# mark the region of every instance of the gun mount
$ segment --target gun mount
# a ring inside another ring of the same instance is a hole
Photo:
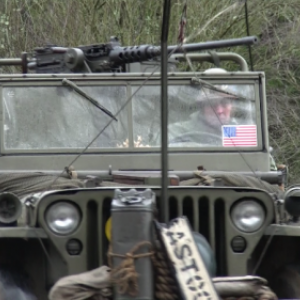
[[[72,48],[52,46],[41,47],[35,48],[31,59],[28,59],[28,53],[22,53],[21,58],[4,59],[0,59],[0,66],[7,65],[21,65],[23,73],[28,73],[28,70],[32,70],[36,73],[90,73],[113,72],[125,72],[125,65],[132,63],[150,61],[160,57],[161,53],[161,48],[153,45],[146,45],[122,47],[117,38],[112,36],[109,43],[103,44],[97,44]],[[254,36],[248,37],[199,43],[185,44],[181,46],[173,45],[168,47],[168,54],[182,53],[238,46],[255,44],[258,39]]]

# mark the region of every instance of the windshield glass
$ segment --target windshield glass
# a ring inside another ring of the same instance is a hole
[[[213,146],[228,147],[253,147],[257,146],[257,135],[255,97],[255,92],[254,85],[245,85],[215,85],[218,91],[205,87],[202,88],[189,85],[180,86],[176,85],[169,85],[168,92],[169,97],[168,116],[168,134],[170,147],[188,147],[192,146],[201,147],[209,147]],[[160,87],[156,86],[146,86],[139,90],[133,100],[133,126],[134,136],[139,139],[139,144],[143,145],[160,146],[161,142],[160,130]]]
[[[161,125],[160,114],[160,83],[156,85],[144,85],[132,99],[132,103],[126,106],[117,117],[118,121],[113,121],[107,126],[111,118],[82,96],[74,92],[72,88],[64,86],[11,86],[2,88],[2,98],[4,149],[9,150],[21,150],[28,151],[32,150],[71,149],[84,149],[104,127],[108,126],[90,147],[91,149],[120,148],[136,148],[150,147],[158,149],[161,143],[160,138]],[[176,147],[241,147],[250,147],[257,146],[257,141],[255,89],[253,84],[233,85],[215,85],[224,92],[214,91],[210,88],[190,85],[186,84],[169,85],[169,147]],[[130,87],[117,85],[105,86],[79,86],[85,93],[92,97],[108,110],[115,115],[127,101]],[[135,92],[138,86],[131,86],[131,93]]]
[[[74,92],[71,88],[62,86],[45,86],[41,87],[3,87],[4,136],[4,145],[5,149],[28,149],[41,150],[46,149],[81,148],[85,148],[100,131],[112,119],[83,97]],[[125,86],[91,86],[82,88],[87,94],[93,97],[103,106],[109,110],[114,114],[122,107],[127,99],[127,90]],[[128,115],[126,109],[118,115],[118,122],[114,121],[110,124],[96,141],[91,146],[91,148],[114,148],[126,138],[128,134]]]

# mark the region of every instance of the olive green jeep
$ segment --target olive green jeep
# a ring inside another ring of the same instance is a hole
[[[216,269],[211,268],[212,276],[231,276],[258,275],[266,278],[279,297],[299,297],[297,280],[300,245],[297,201],[300,196],[296,188],[286,191],[286,168],[271,171],[265,83],[264,72],[250,72],[244,59],[237,54],[219,52],[220,61],[235,61],[241,69],[233,72],[216,69],[202,72],[182,72],[175,69],[176,63],[185,59],[183,54],[172,55],[168,80],[168,119],[170,132],[168,154],[169,160],[168,199],[161,199],[160,91],[160,72],[153,72],[156,62],[129,64],[127,72],[73,73],[46,72],[19,74],[0,74],[0,119],[2,124],[0,170],[0,278],[5,283],[6,273],[24,274],[38,299],[46,299],[50,288],[62,277],[88,271],[107,264],[107,253],[110,241],[111,202],[116,188],[125,190],[150,188],[155,193],[159,215],[161,202],[167,203],[167,218],[171,220],[179,216],[186,216],[195,232],[200,233],[209,242],[216,264]],[[226,113],[219,115],[219,124],[211,109],[221,95],[230,109],[230,120],[226,120]],[[192,61],[211,61],[211,55],[207,53],[188,55]],[[206,118],[217,133],[197,125],[198,118]],[[1,65],[19,63],[11,60],[1,60]],[[171,133],[171,128],[180,128],[180,135],[176,130]]]

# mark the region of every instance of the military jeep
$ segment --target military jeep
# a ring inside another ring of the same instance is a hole
[[[0,113],[2,126],[0,168],[0,267],[1,277],[5,282],[6,272],[24,273],[37,299],[47,299],[48,290],[62,277],[91,270],[107,263],[107,254],[110,237],[108,226],[110,218],[110,206],[116,188],[127,190],[131,188],[142,190],[147,187],[155,191],[159,215],[161,199],[160,112],[160,72],[151,73],[159,62],[153,62],[127,64],[127,72],[101,73],[59,72],[51,71],[34,73],[0,74],[1,98]],[[251,274],[265,277],[279,297],[298,297],[300,294],[289,286],[291,275],[297,274],[296,265],[300,248],[299,238],[300,232],[297,223],[297,189],[286,192],[286,170],[270,171],[270,147],[268,137],[267,105],[265,85],[266,78],[263,72],[250,72],[243,57],[234,53],[218,52],[219,61],[232,61],[239,65],[240,70],[222,72],[215,68],[212,72],[184,72],[176,70],[176,64],[186,58],[181,54],[174,54],[170,63],[168,82],[169,106],[169,125],[188,121],[192,114],[199,112],[201,117],[205,114],[199,96],[205,94],[209,100],[212,91],[235,95],[231,102],[236,123],[229,125],[219,124],[220,135],[218,143],[201,142],[202,138],[211,134],[195,127],[185,135],[190,139],[174,143],[170,142],[168,150],[169,158],[167,213],[168,220],[183,215],[187,217],[194,231],[202,234],[211,245],[216,263],[212,276],[235,276]],[[207,53],[188,55],[195,62],[213,61],[211,55]],[[0,64],[22,64],[22,60],[15,61],[2,59]],[[194,142],[189,138],[195,134],[200,141]]]

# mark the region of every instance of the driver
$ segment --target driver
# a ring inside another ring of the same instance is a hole
[[[232,102],[235,97],[234,96],[207,88],[203,88],[197,97],[196,96],[197,111],[191,114],[189,120],[184,122],[180,122],[170,125],[168,130],[170,144],[177,143],[184,143],[188,142],[195,143],[211,144],[215,145],[222,144],[222,125],[233,125],[237,123],[232,117]],[[227,86],[215,86],[221,90],[226,90]]]

